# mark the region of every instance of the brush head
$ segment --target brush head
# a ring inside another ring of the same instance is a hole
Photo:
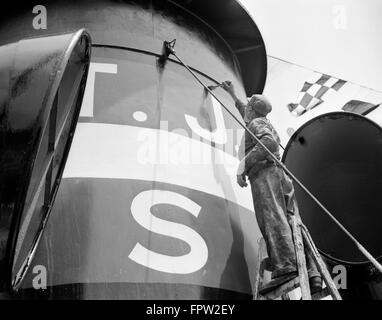
[[[232,83],[232,82],[228,80],[226,81],[225,81],[217,85],[214,85],[208,86],[209,91],[210,90],[214,90],[219,87],[224,87],[222,86],[226,85],[230,86]]]
[[[209,91],[210,90],[214,90],[219,87],[223,85],[221,84],[217,84],[219,85],[214,85],[208,86]]]

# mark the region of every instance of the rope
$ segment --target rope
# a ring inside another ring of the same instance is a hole
[[[293,174],[254,134],[244,125],[242,123],[221,101],[198,77],[176,54],[174,48],[176,40],[175,39],[170,42],[164,41],[164,54],[168,57],[171,53],[178,60],[180,64],[186,68],[199,84],[213,96],[220,104],[231,116],[234,120],[235,119],[242,128],[255,139],[273,159],[295,183],[297,183],[304,192],[334,221],[337,225],[353,242],[356,246],[362,253],[376,268],[382,274],[382,266],[361,244],[330,212],[297,178]]]

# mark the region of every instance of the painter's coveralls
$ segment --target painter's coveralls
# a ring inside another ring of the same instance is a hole
[[[246,160],[244,173],[248,176],[250,181],[256,218],[264,239],[266,243],[268,255],[272,269],[272,279],[297,270],[296,265],[296,258],[291,229],[288,216],[299,213],[293,185],[291,180],[254,138],[246,131],[241,145],[240,149],[245,148],[245,152],[239,151],[239,155],[247,154],[250,150],[254,149]],[[252,120],[246,127],[259,138],[263,144],[279,158],[279,146],[280,138],[273,126],[266,117],[260,117]],[[307,265],[309,277],[319,276],[319,273],[313,261],[312,257],[307,255]]]

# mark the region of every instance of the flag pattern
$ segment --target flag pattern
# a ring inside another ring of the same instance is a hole
[[[363,115],[366,115],[381,105],[358,100],[351,100],[345,104],[342,109],[347,112],[351,112]]]
[[[347,81],[335,78],[325,74],[321,74],[317,81],[306,81],[303,86],[300,92],[296,103],[289,103],[287,106],[289,110],[293,115],[297,117],[314,108],[323,103],[325,98],[326,98],[331,94],[341,89]]]

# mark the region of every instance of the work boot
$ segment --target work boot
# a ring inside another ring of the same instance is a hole
[[[262,295],[266,294],[274,290],[278,287],[292,280],[296,277],[298,276],[298,275],[297,271],[294,271],[281,276],[275,278],[270,281],[266,284],[259,290],[259,294]]]
[[[310,278],[309,277],[309,282],[311,293],[312,295],[316,293],[321,291],[322,289],[322,280],[321,276],[314,276]]]

